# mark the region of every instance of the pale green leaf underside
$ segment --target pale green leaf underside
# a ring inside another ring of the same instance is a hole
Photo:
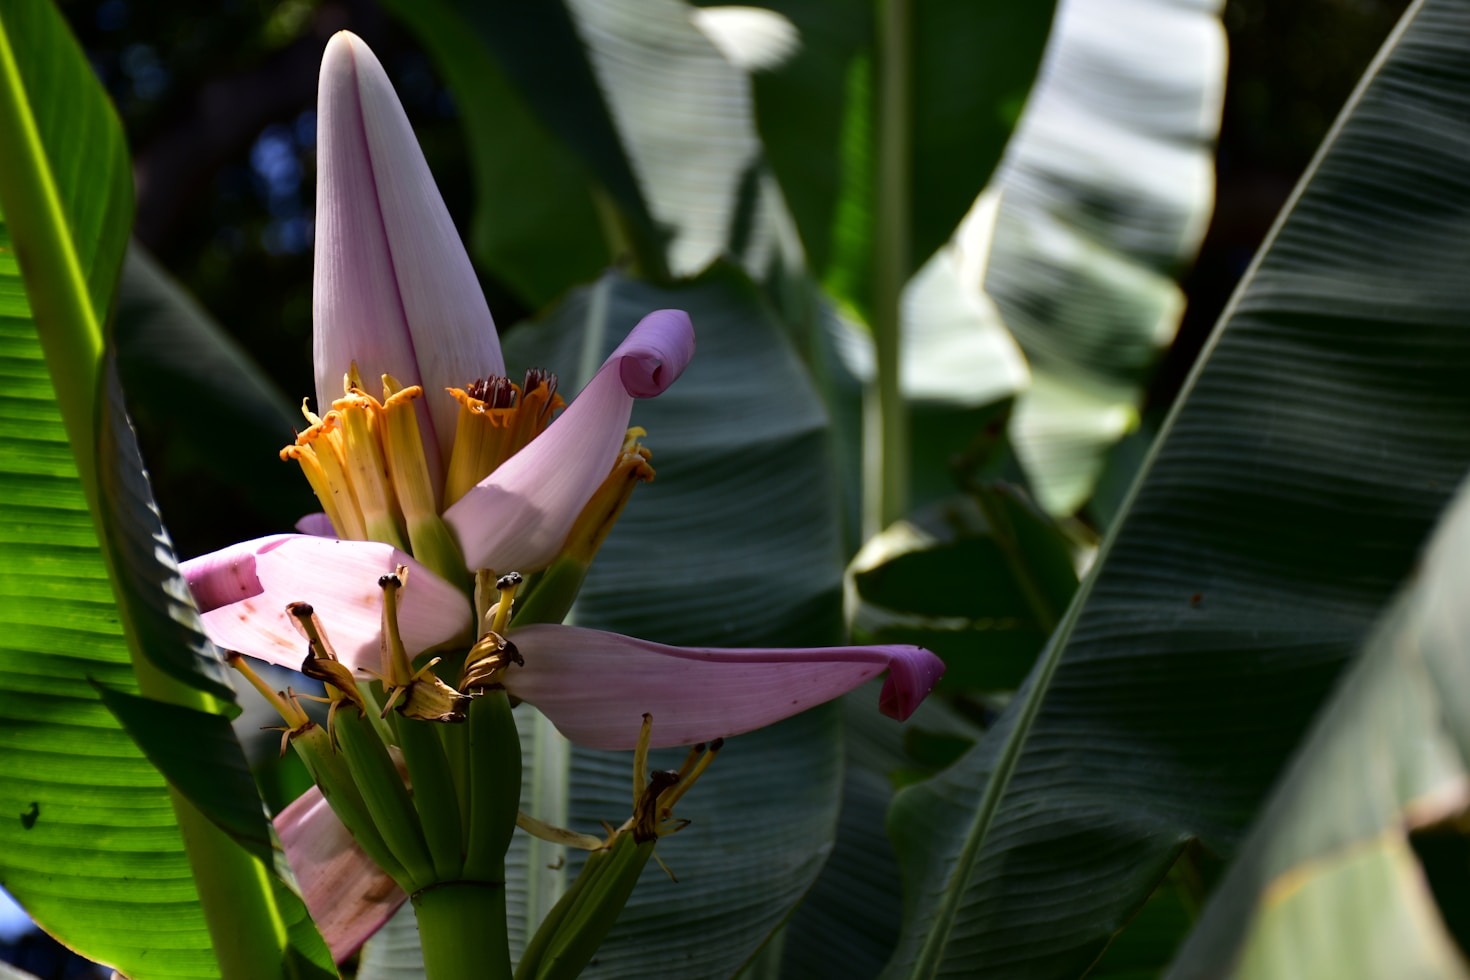
[[[1039,501],[1051,511],[1067,515],[1086,501],[1101,471],[1106,451],[1132,427],[1144,383],[1159,354],[1173,337],[1185,302],[1174,278],[1195,256],[1213,204],[1213,152],[1224,82],[1225,50],[1217,2],[1190,0],[1113,0],[1060,3],[1048,54],[1027,108],[991,190],[1000,197],[995,219],[968,220],[957,237],[961,268],[981,279],[1030,364],[1035,383],[1018,398],[1011,436]]]

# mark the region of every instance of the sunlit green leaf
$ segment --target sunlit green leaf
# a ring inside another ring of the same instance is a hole
[[[0,398],[0,525],[7,540],[7,570],[0,578],[0,671],[0,731],[5,732],[5,804],[23,819],[5,825],[0,878],[43,926],[86,954],[137,975],[200,976],[219,971],[216,953],[199,907],[199,894],[208,894],[236,942],[263,940],[257,953],[280,955],[286,976],[331,971],[331,962],[301,903],[285,892],[269,895],[256,862],[168,789],[97,700],[94,683],[128,695],[140,687],[220,713],[232,708],[233,692],[197,621],[152,497],[112,364],[103,362],[103,324],[110,310],[131,212],[131,178],[120,127],[81,51],[50,4],[6,3],[0,5],[0,171],[0,369],[7,382]],[[185,838],[198,864],[192,870],[184,855]],[[238,947],[219,956],[239,963]]]
[[[0,881],[40,923],[94,959],[158,976],[203,976],[218,969],[165,784],[101,704],[87,678],[123,690],[137,689],[109,580],[17,262],[8,222],[0,225],[0,472],[0,537],[6,548],[6,566],[0,574],[0,738],[3,742],[0,808],[12,818],[0,822]],[[58,190],[70,206],[80,262],[93,308],[107,310],[127,235],[130,181],[119,128],[61,20],[47,4],[8,3],[0,7],[0,24],[13,50],[33,55],[21,61],[26,90],[55,92],[38,122],[51,137],[56,159],[69,161]]]

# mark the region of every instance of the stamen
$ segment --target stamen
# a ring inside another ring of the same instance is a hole
[[[308,641],[317,657],[334,661],[339,660],[325,633],[324,629],[312,605],[303,601],[288,603],[287,610],[298,630]]]
[[[517,591],[523,583],[523,577],[517,572],[511,572],[497,579],[496,588],[500,595],[499,601],[490,610],[492,618],[489,629],[504,636],[510,620]]]
[[[459,547],[438,513],[432,475],[429,471],[420,430],[418,411],[413,401],[422,395],[422,388],[418,385],[403,387],[391,376],[382,375],[385,399],[380,412],[382,437],[393,489],[407,528],[413,555],[450,582],[459,581],[464,573],[464,562]]]
[[[679,880],[669,867],[655,851],[651,856],[658,866],[672,882],[677,884]],[[688,821],[683,821],[681,826],[677,829],[683,829],[683,826],[688,826]]]
[[[633,427],[628,430],[622,451],[609,474],[588,501],[574,523],[562,548],[561,552],[589,565],[629,501],[636,485],[654,480],[655,472],[650,463],[651,452],[638,441],[647,433],[640,427]]]
[[[493,570],[481,569],[475,572],[474,596],[476,613],[476,622],[483,629],[488,629],[493,617],[493,609],[500,595],[495,587],[498,579]]]
[[[417,671],[413,670],[399,630],[397,618],[397,591],[406,585],[407,567],[399,565],[395,574],[385,575],[378,580],[383,593],[382,632],[382,652],[385,682],[389,691],[389,697],[382,711],[382,717],[395,708],[401,715],[412,719],[445,722],[464,722],[470,698],[441,681],[432,669],[441,661],[436,657]]]
[[[549,423],[554,412],[564,406],[566,402],[556,393],[557,383],[556,375],[540,369],[530,369],[525,375],[519,409],[515,414],[513,430],[504,459],[518,452],[543,431]]]
[[[342,434],[340,430],[341,412],[329,411],[324,419],[307,412],[307,417],[316,421],[298,435],[294,444],[281,449],[280,455],[283,460],[294,459],[301,465],[307,478],[339,536],[354,540],[366,540],[366,531],[360,507],[346,466]]]
[[[381,376],[386,394],[382,409],[385,454],[397,500],[411,526],[415,516],[437,514],[414,402],[424,391],[419,385],[402,387],[389,374]]]
[[[324,683],[330,705],[328,719],[329,732],[333,732],[332,725],[338,705],[344,700],[357,707],[361,715],[367,709],[361,692],[349,668],[340,663],[312,606],[304,602],[293,602],[286,608],[296,627],[308,641],[308,652],[300,669],[302,673]]]
[[[274,691],[250,666],[242,654],[229,650],[226,654],[226,663],[242,674],[249,682],[278,712],[286,723],[286,727],[282,729],[281,753],[284,757],[289,740],[312,728],[314,724],[297,702],[295,695],[290,693],[289,688],[284,692]]]
[[[379,436],[382,407],[376,400],[356,388],[334,402],[333,409],[340,414],[346,468],[370,539],[390,544],[403,551],[405,547],[400,530],[396,505]]]
[[[679,773],[669,770],[653,771],[649,777],[648,785],[638,800],[633,819],[632,832],[635,840],[640,842],[658,839],[660,825],[666,820],[665,809],[659,802],[662,794],[676,786],[679,780]]]
[[[462,388],[446,389],[460,404],[455,440],[445,484],[443,505],[446,509],[544,430],[556,410],[566,403],[556,392],[556,377],[540,369],[527,372],[524,386],[517,385],[502,376],[473,381]]]
[[[473,692],[499,685],[504,672],[512,665],[524,665],[524,659],[513,643],[497,632],[488,631],[471,648],[466,656],[464,669],[458,686],[461,691]]]
[[[522,811],[517,811],[516,825],[530,835],[551,843],[591,851],[601,850],[606,842],[601,838],[554,826],[530,816]]]
[[[660,798],[660,812],[671,812],[676,803],[686,794],[709,767],[723,747],[724,739],[719,737],[709,744],[708,748],[685,776],[681,768],[681,778]]]
[[[395,574],[382,575],[378,581],[383,601],[381,617],[381,659],[382,673],[386,684],[392,688],[405,687],[412,682],[413,673],[408,655],[400,634],[397,619],[397,591],[403,587],[408,567],[399,564]]]

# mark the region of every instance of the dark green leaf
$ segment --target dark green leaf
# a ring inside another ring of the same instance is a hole
[[[1430,829],[1449,839],[1465,839],[1463,817],[1470,804],[1470,611],[1463,588],[1470,577],[1470,494],[1462,489],[1403,596],[1392,606],[1315,725],[1256,822],[1253,831],[1171,971],[1171,976],[1277,978],[1393,975],[1449,978],[1469,976],[1461,949],[1447,931],[1409,832]],[[1450,879],[1464,880],[1464,865],[1450,866]]]
[[[903,940],[890,967],[893,976],[986,971],[988,975],[1074,976],[1089,964],[1147,897],[1186,841],[1196,837],[1217,853],[1232,849],[1347,659],[1406,573],[1470,459],[1470,338],[1462,313],[1470,304],[1470,185],[1462,161],[1470,136],[1470,76],[1461,53],[1470,42],[1470,4],[1440,0],[1415,6],[1345,114],[1233,305],[1147,463],[1142,478],[1054,642],[995,729],[949,773],[899,795],[892,816],[909,898]]]
[[[488,4],[462,0],[445,0],[445,4],[489,51],[541,124],[581,158],[622,214],[636,254],[644,263],[661,259],[663,235],[656,226],[645,189],[637,177],[626,146],[618,130],[583,39],[574,23],[575,15],[565,0],[532,4]],[[441,62],[448,73],[459,57],[440,50]],[[476,88],[460,91],[461,100],[475,100]],[[414,15],[422,30],[438,32],[438,26],[430,27]],[[451,76],[452,85],[461,83],[457,70]],[[649,272],[661,271],[657,264]],[[517,184],[516,194],[525,189]]]
[[[574,285],[594,278],[610,259],[592,197],[589,174],[571,148],[553,136],[531,110],[549,96],[524,98],[495,59],[505,48],[490,46],[496,16],[529,18],[528,30],[550,11],[487,10],[485,4],[458,4],[444,0],[392,0],[386,5],[409,25],[433,56],[456,99],[458,113],[462,119],[475,181],[476,207],[470,247],[477,262],[513,288],[533,309],[543,307]],[[591,125],[570,135],[583,142],[569,144],[591,153],[594,146],[606,146]],[[622,153],[613,143],[607,159],[596,153],[592,157],[615,169]],[[558,84],[567,87],[579,75],[580,53]],[[539,40],[535,50],[546,60],[546,40]],[[523,69],[541,71],[544,65],[525,65]],[[488,34],[476,32],[479,23]],[[610,187],[616,179],[604,176]]]
[[[833,976],[851,980],[876,976],[890,954],[898,933],[901,909],[899,871],[883,821],[894,791],[911,772],[928,768],[930,747],[944,742],[962,749],[973,743],[977,731],[948,710],[940,699],[931,698],[902,726],[872,712],[876,682],[843,698],[845,758],[842,807],[833,852],[817,881],[783,932],[782,976],[820,980]]]
[[[738,272],[723,266],[685,288],[662,290],[613,275],[572,297],[545,323],[513,337],[507,351],[512,363],[559,366],[567,389],[576,389],[642,314],[671,305],[691,312],[699,349],[684,376],[664,396],[636,405],[633,422],[646,427],[659,477],[637,493],[594,565],[575,612],[575,621],[667,642],[738,646],[786,646],[835,642],[840,632],[839,553],[826,418],[785,338],[757,302],[753,288]],[[674,885],[652,864],[591,970],[592,976],[732,975],[784,919],[821,869],[835,824],[841,762],[834,707],[827,707],[765,730],[734,738],[678,811],[694,825],[660,844],[658,853],[680,879]],[[599,821],[622,822],[631,809],[631,755],[571,749],[565,816],[576,830],[597,834]],[[522,804],[540,818],[558,819],[535,803],[548,788],[531,781]],[[512,892],[512,906],[544,908],[546,902]],[[677,763],[682,753],[661,753],[660,764]]]
[[[835,287],[843,300],[865,305],[873,225],[866,219],[875,203],[873,100],[878,92],[874,26],[877,4],[837,5],[798,0],[768,0],[761,5],[785,15],[798,29],[802,42],[790,61],[755,76],[757,123],[772,166],[795,218],[813,270]],[[997,4],[943,0],[912,4],[910,184],[906,190],[912,223],[907,274],[916,270],[949,238],[998,163],[1035,76],[1052,17],[1053,3]]]
[[[304,423],[299,411],[211,316],[183,291],[137,242],[132,243],[124,263],[113,330],[119,372],[130,415],[138,429],[157,486],[186,484],[197,496],[218,492],[221,500],[247,499],[256,512],[274,518],[275,526],[284,526],[315,507],[305,483],[292,466],[252,470],[250,480],[241,480],[242,460],[271,458]],[[184,539],[180,521],[194,519],[192,514],[169,513],[171,523]]]
[[[178,681],[221,699],[223,712],[238,714],[226,668],[205,634],[153,497],[132,426],[128,417],[114,367],[108,366],[97,453],[104,539],[110,553],[115,592],[130,621],[131,640],[153,666]],[[251,799],[259,802],[252,785]]]
[[[941,684],[948,690],[991,691],[1012,689],[1020,683],[1066,608],[1077,585],[1070,542],[1047,516],[1041,513],[1017,489],[1003,484],[984,484],[970,497],[951,498],[885,530],[867,543],[851,565],[859,604],[854,614],[855,630],[880,642],[917,643],[942,655],[949,668]]]

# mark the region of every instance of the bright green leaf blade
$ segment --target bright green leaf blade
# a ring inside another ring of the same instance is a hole
[[[682,378],[666,394],[635,406],[633,423],[646,427],[658,477],[638,492],[595,562],[575,612],[576,622],[674,643],[746,646],[829,644],[838,637],[840,566],[827,421],[794,354],[742,275],[720,267],[686,288],[662,290],[614,276],[571,298],[545,324],[511,336],[507,354],[513,363],[558,367],[566,387],[574,391],[640,316],[660,307],[684,307],[693,317],[699,350]],[[658,852],[681,881],[671,885],[652,864],[589,976],[732,975],[788,913],[819,871],[832,836],[840,777],[835,708],[823,708],[767,730],[733,738],[705,778],[678,808],[694,825],[660,844]],[[574,829],[597,834],[599,820],[621,822],[631,809],[631,754],[573,750],[567,762],[567,817]],[[532,810],[534,784],[523,797],[535,816],[554,820],[556,815]]]
[[[1470,492],[1462,489],[1406,591],[1385,617],[1297,753],[1171,972],[1176,977],[1246,977],[1272,980],[1302,977],[1470,977],[1461,952],[1448,932],[1408,835],[1444,821],[1459,820],[1470,805],[1470,611],[1464,599],[1465,582],[1470,581]],[[1451,824],[1444,832],[1464,834]]]
[[[575,153],[549,132],[495,61],[492,52],[458,4],[441,0],[418,2],[394,0],[386,5],[409,25],[434,58],[456,100],[457,111],[463,123],[475,184],[476,209],[469,242],[476,261],[511,287],[532,309],[544,307],[572,286],[593,279],[610,259],[592,196],[588,173]]]
[[[101,704],[86,678],[120,689],[136,689],[134,677],[114,607],[114,598],[23,293],[8,236],[0,225],[0,438],[0,537],[8,557],[0,581],[0,737],[3,741],[0,811],[11,816],[0,822],[0,881],[45,928],[88,956],[127,971],[156,976],[205,977],[218,971],[165,784]]]
[[[4,744],[0,807],[16,818],[0,822],[0,880],[42,925],[94,959],[152,976],[207,976],[218,971],[165,784],[98,701],[86,678],[121,689],[136,688],[111,589],[6,224],[0,223],[0,473],[0,530],[8,557],[0,582],[0,729]],[[87,275],[90,302],[106,310],[125,241],[129,180],[119,131],[82,57],[50,4],[21,4],[0,7],[0,20],[14,47],[30,55],[21,62],[27,88],[57,92],[38,121],[69,170],[58,172],[61,192],[77,216],[71,220]]]
[[[1039,501],[1054,513],[1071,514],[1087,499],[1101,471],[1107,450],[1136,422],[1136,407],[1152,367],[1173,336],[1185,303],[1174,277],[1192,261],[1208,221],[1213,199],[1213,151],[1224,84],[1225,50],[1217,3],[1192,0],[1105,1],[1063,4],[1035,92],[992,188],[999,194],[998,214],[968,222],[957,240],[962,268],[978,262],[973,286],[987,291],[1031,364],[1033,384],[1017,401],[1011,436]]]
[[[995,729],[952,772],[900,795],[891,816],[911,905],[893,976],[985,971],[991,975],[1066,976],[1083,970],[1144,901],[1186,840],[1196,836],[1215,852],[1233,847],[1339,671],[1404,575],[1470,459],[1470,343],[1462,312],[1470,305],[1470,189],[1462,149],[1470,139],[1470,75],[1460,54],[1470,42],[1470,6],[1460,0],[1417,5],[1345,115],[1228,314],[1056,640]]]
[[[98,685],[101,700],[160,772],[192,802],[226,832],[270,865],[276,858],[272,832],[261,806],[241,805],[254,791],[254,780],[228,721],[224,717],[134,695]],[[219,759],[234,755],[232,766],[218,766]]]

